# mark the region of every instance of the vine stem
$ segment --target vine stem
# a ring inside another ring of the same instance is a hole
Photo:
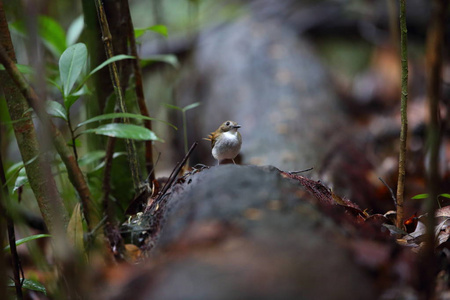
[[[112,42],[112,36],[110,32],[105,10],[101,0],[96,0],[95,3],[99,22],[102,34],[102,38],[104,45],[107,59],[112,58],[114,54]],[[136,147],[134,141],[130,139],[125,139],[126,147],[135,191],[139,189],[141,180],[141,176],[139,170],[139,163],[137,159]],[[127,112],[125,103],[125,99],[122,88],[121,88],[119,72],[116,62],[113,62],[108,65],[109,67],[111,79],[117,99],[118,108],[120,112],[125,113]],[[122,118],[124,123],[130,123],[128,118]]]

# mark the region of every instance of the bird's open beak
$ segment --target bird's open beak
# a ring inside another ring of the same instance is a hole
[[[241,125],[234,125],[233,128],[241,128]]]

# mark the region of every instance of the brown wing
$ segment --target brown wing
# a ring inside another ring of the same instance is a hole
[[[217,140],[216,138],[218,134],[219,133],[213,132],[208,136],[211,140],[211,149],[214,148],[216,140]]]
[[[214,132],[212,132],[207,138],[203,138],[203,139],[211,142],[211,148],[213,148],[215,144],[215,139],[213,138],[214,136]]]

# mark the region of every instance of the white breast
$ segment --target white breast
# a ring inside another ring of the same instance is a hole
[[[229,159],[234,159],[239,153],[241,147],[241,143],[239,140],[237,132],[224,132],[220,140],[216,141],[214,148],[212,150],[212,154],[214,158],[218,160]]]

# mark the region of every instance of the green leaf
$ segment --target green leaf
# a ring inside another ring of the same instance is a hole
[[[24,279],[22,287],[26,289],[41,292],[45,295],[47,295],[46,288],[40,283],[36,281],[29,279]]]
[[[179,107],[175,105],[164,103],[162,104],[169,108],[181,111],[183,111],[183,108]]]
[[[117,55],[108,59],[104,62],[102,63],[89,73],[89,74],[86,79],[88,78],[98,71],[103,68],[107,65],[113,62],[126,59],[135,59],[135,57],[134,56],[119,54],[121,55]]]
[[[56,87],[61,93],[62,94],[63,94],[63,90],[62,88],[57,81],[49,78],[46,78],[46,81]]]
[[[65,97],[64,101],[64,105],[67,110],[70,110],[71,106],[81,97],[75,93],[73,94],[71,94]]]
[[[148,31],[152,31],[160,34],[166,37],[168,36],[168,34],[167,27],[163,25],[156,25],[145,28],[136,28],[134,31],[136,39],[137,38],[138,38]]]
[[[40,283],[36,281],[29,279],[24,279],[22,284],[22,288],[29,289],[27,290],[32,290],[44,293],[46,296],[46,288]],[[14,281],[11,279],[9,279],[8,283],[8,287],[14,287],[15,285]]]
[[[419,194],[417,195],[416,195],[410,199],[424,199],[429,197],[429,194]]]
[[[71,24],[68,29],[67,33],[66,42],[69,46],[75,43],[76,43],[82,32],[84,27],[84,19],[83,15],[81,15],[75,19]]]
[[[67,236],[69,241],[75,249],[82,251],[84,250],[84,236],[82,219],[82,215],[80,203],[78,202],[75,206],[71,217],[67,227]]]
[[[110,124],[103,125],[96,128],[83,131],[83,133],[93,133],[112,137],[129,139],[138,140],[148,140],[163,141],[156,136],[154,132],[146,128],[139,126],[131,124],[112,123]]]
[[[446,193],[445,193],[438,195],[439,197],[450,198],[450,194]]]
[[[99,160],[103,159],[105,157],[106,153],[104,150],[96,150],[98,151],[93,151],[89,152],[79,159],[78,162],[79,166],[84,166],[95,163],[96,162]]]
[[[22,161],[20,161],[10,166],[6,172],[6,177],[8,178],[12,176],[17,172],[24,167],[24,165]]]
[[[54,117],[60,118],[66,121],[68,121],[67,114],[66,110],[63,105],[58,102],[54,101],[47,101],[46,104],[46,110],[48,114]]]
[[[61,80],[63,87],[64,94],[64,98],[68,96],[73,87],[82,71],[86,63],[87,59],[87,50],[86,46],[82,43],[77,43],[67,48],[61,56],[59,62],[59,68]]]
[[[20,169],[18,177],[16,179],[15,184],[13,189],[13,193],[21,187],[27,184],[28,182],[28,178],[26,174],[26,170],[27,169],[24,168]]]
[[[18,246],[27,242],[38,239],[42,238],[51,237],[51,235],[47,234],[36,234],[38,235],[34,235],[21,239],[20,239],[15,242],[16,246]],[[4,251],[9,251],[10,247],[9,245],[5,247],[4,246]]]
[[[62,27],[53,19],[49,17],[45,16],[39,16],[38,21],[38,33],[44,45],[55,57],[59,57],[63,52],[66,48],[65,40],[66,41],[65,33]],[[11,30],[20,36],[25,38],[29,37],[26,26],[24,21],[18,21],[9,23]]]
[[[104,159],[101,163],[92,170],[90,171],[93,172],[97,171],[105,166],[105,162]],[[114,159],[120,156],[125,156],[128,154],[125,152],[115,152],[113,155],[113,159]]]
[[[39,34],[42,39],[44,44],[57,58],[63,53],[66,48],[66,38],[65,33],[63,29],[60,24],[53,19],[49,17],[45,16],[40,16],[38,20],[39,28]]]
[[[197,103],[193,103],[184,107],[183,110],[183,111],[187,111],[197,107],[202,103],[198,102],[195,102]]]
[[[169,54],[165,54],[167,55],[155,55],[145,58],[141,58],[140,63],[141,61],[141,67],[144,67],[153,63],[158,62],[162,62],[167,63],[171,65],[175,68],[179,68],[179,63],[178,59],[175,55]]]
[[[17,69],[23,74],[33,74],[34,72],[34,71],[31,67],[26,65],[16,64]],[[4,66],[0,64],[0,71],[4,71],[5,70]]]
[[[78,124],[76,128],[78,128],[87,124],[99,121],[118,118],[126,118],[144,120],[149,120],[161,122],[170,126],[177,130],[177,127],[168,122],[162,120],[149,117],[137,114],[127,113],[111,113],[109,114],[105,114],[94,117]]]

